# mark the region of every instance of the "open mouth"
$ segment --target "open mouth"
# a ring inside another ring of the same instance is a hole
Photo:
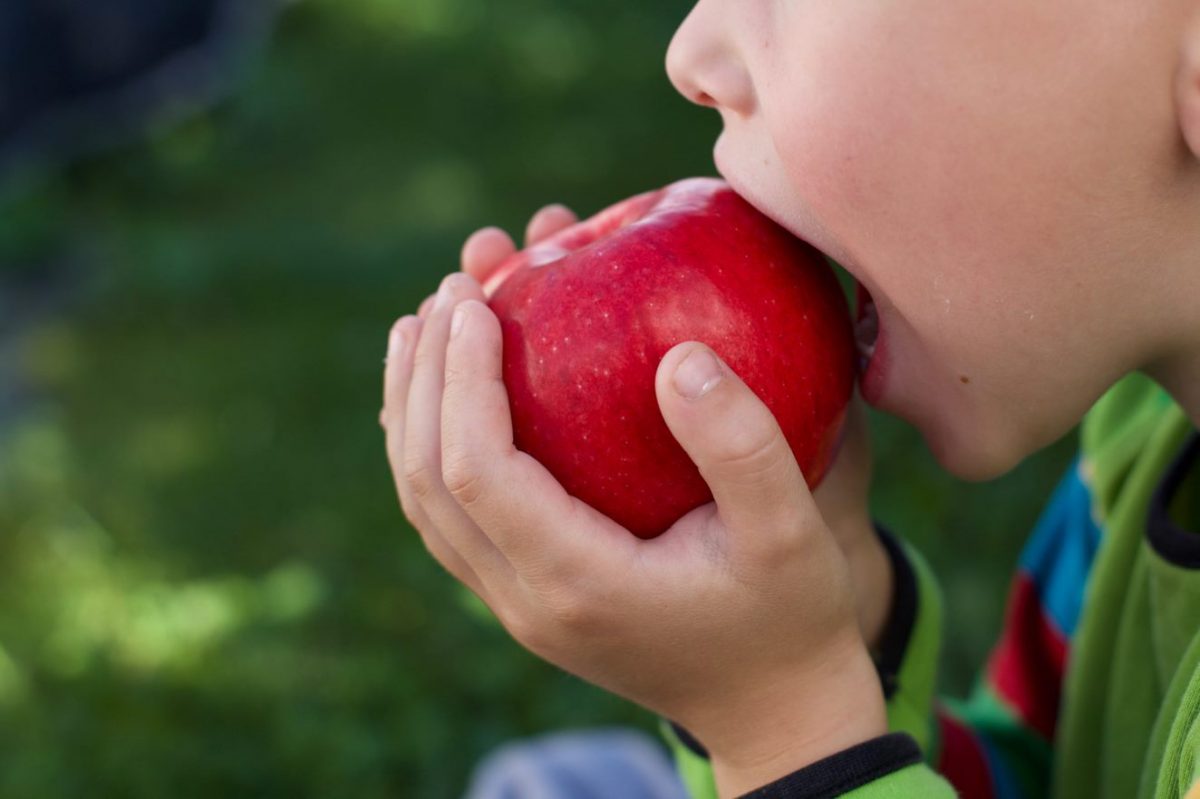
[[[866,372],[868,364],[874,354],[879,331],[879,319],[875,303],[869,292],[861,283],[856,281],[856,302],[857,306],[855,328],[855,337],[858,355],[858,370],[860,375]]]

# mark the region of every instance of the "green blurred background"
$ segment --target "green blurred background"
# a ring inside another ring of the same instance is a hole
[[[623,723],[654,731],[653,716],[553,668],[520,649],[427,554],[397,507],[377,422],[385,332],[456,267],[461,242],[475,228],[496,223],[519,235],[531,213],[546,202],[563,201],[585,215],[629,194],[713,170],[710,153],[720,119],[676,96],[662,68],[666,45],[690,3],[601,0],[305,0],[288,5],[263,56],[245,68],[231,97],[178,123],[154,125],[131,143],[13,182],[0,210],[0,627],[0,797],[356,796],[453,797],[461,792],[473,761],[505,739],[560,728]],[[964,484],[944,475],[907,425],[874,414],[877,516],[928,554],[948,594],[943,689],[965,693],[999,627],[1009,574],[1038,509],[1073,453],[1073,436],[988,486]]]

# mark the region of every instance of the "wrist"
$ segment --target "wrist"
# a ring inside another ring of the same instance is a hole
[[[772,685],[755,698],[739,704],[735,717],[724,717],[717,728],[720,734],[706,734],[703,743],[708,748],[719,795],[724,798],[737,797],[848,748],[881,735],[887,731],[886,708],[876,669],[859,636],[849,636],[836,655],[833,651],[800,681],[794,679],[790,685]]]

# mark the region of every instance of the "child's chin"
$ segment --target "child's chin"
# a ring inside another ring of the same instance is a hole
[[[940,425],[936,430],[924,431],[926,443],[934,457],[945,470],[956,478],[970,482],[984,482],[999,478],[1015,468],[1026,455],[1019,447],[1006,446],[993,428],[990,435],[980,432],[984,428],[971,425],[962,425],[949,429]]]

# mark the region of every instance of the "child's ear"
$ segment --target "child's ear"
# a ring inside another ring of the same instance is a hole
[[[1180,63],[1175,85],[1176,111],[1181,131],[1186,142],[1194,157],[1200,161],[1200,8],[1194,11],[1186,27],[1182,42]]]

